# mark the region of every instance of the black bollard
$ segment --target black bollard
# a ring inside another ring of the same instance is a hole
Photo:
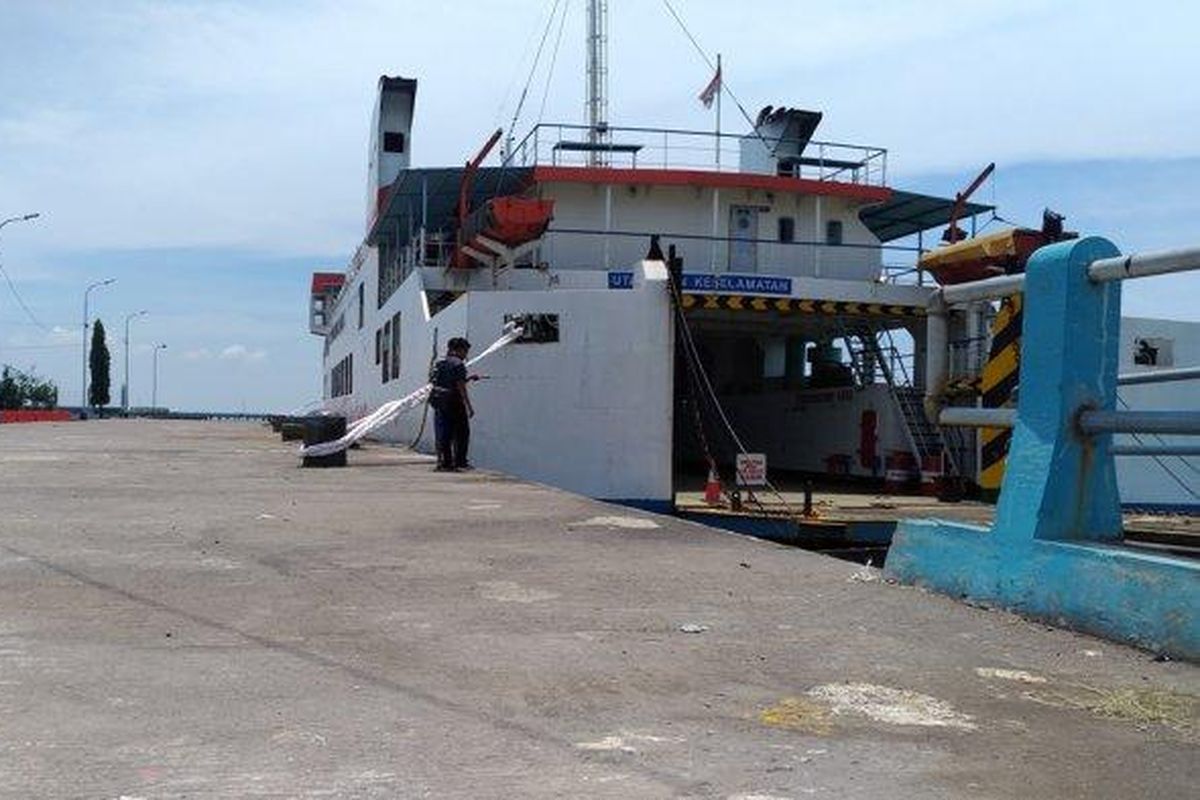
[[[347,426],[346,417],[340,416],[313,415],[303,418],[303,439],[306,446],[334,441],[345,435]],[[301,464],[305,467],[344,467],[347,462],[346,449],[322,456],[304,456]]]

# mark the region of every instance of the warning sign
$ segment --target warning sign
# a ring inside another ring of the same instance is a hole
[[[767,482],[767,464],[766,455],[761,453],[745,453],[736,455],[736,464],[737,482],[739,486],[752,487],[765,486]]]

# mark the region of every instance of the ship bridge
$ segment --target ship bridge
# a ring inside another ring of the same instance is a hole
[[[877,282],[886,271],[888,254],[911,263],[917,248],[885,248],[880,246],[948,223],[953,213],[954,199],[897,190],[886,185],[887,153],[883,148],[785,137],[764,127],[742,136],[673,129],[612,126],[603,142],[587,141],[587,126],[547,123],[538,125],[507,151],[500,166],[481,167],[467,191],[472,209],[491,198],[513,194],[555,200],[555,218],[541,245],[526,261],[556,269],[623,270],[643,256],[649,235],[672,238],[691,269]],[[366,245],[380,248],[381,288],[387,294],[416,266],[446,266],[458,223],[456,208],[465,170],[461,167],[406,169],[382,192],[378,212],[368,230]],[[991,206],[967,203],[959,214],[964,221],[991,210]]]

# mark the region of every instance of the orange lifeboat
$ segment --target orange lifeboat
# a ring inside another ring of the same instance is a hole
[[[504,196],[487,200],[467,216],[462,222],[461,235],[464,244],[477,249],[486,249],[479,246],[480,237],[501,243],[508,247],[513,248],[544,236],[553,216],[554,201],[514,196]]]
[[[501,137],[502,131],[497,129],[474,158],[466,164],[461,180],[457,213],[458,219],[458,243],[450,264],[456,268],[469,267],[473,253],[497,253],[497,245],[510,250],[538,239],[544,234],[553,216],[553,201],[509,195],[487,199],[472,211],[469,207],[473,181],[481,163]]]

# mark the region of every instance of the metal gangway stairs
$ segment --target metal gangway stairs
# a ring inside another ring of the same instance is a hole
[[[888,387],[892,400],[900,415],[909,445],[918,466],[928,463],[929,459],[945,457],[947,470],[951,474],[962,475],[953,444],[961,446],[961,442],[951,442],[941,427],[928,419],[923,407],[922,390],[912,379],[890,329],[881,327],[869,320],[850,320],[841,323],[839,335],[847,345],[851,368],[860,384],[864,386],[873,384],[877,373]]]

